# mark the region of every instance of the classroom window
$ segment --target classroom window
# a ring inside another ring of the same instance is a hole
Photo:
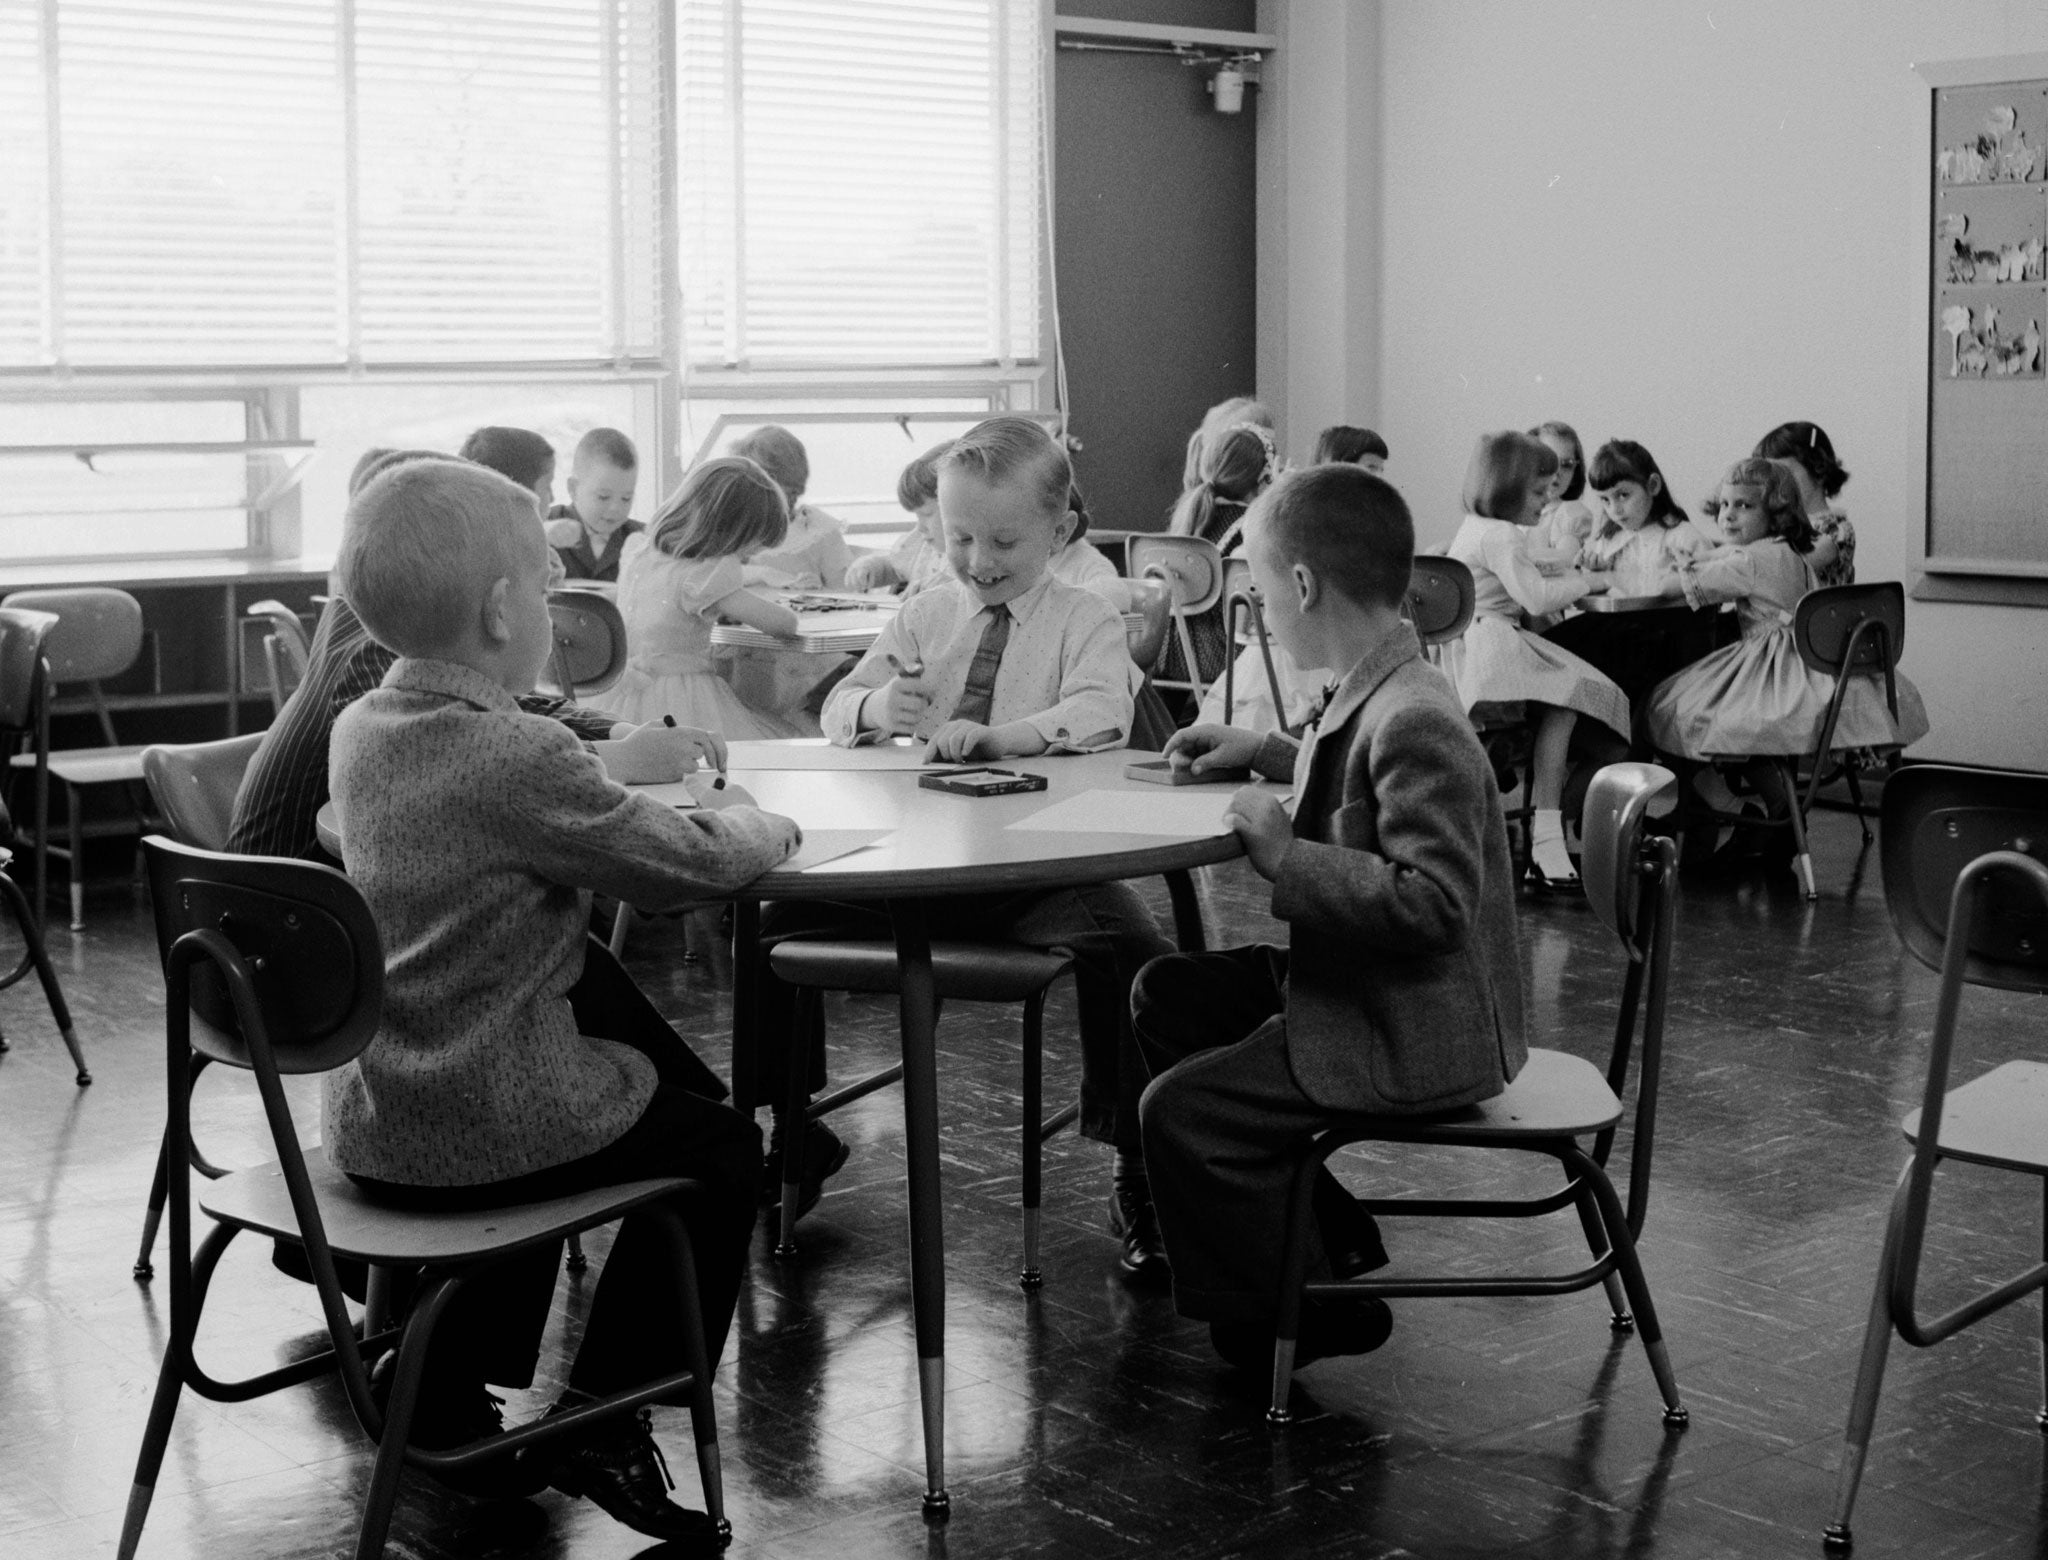
[[[697,367],[941,367],[1032,362],[1040,356],[1043,166],[1042,0],[681,0],[678,7],[680,179],[685,355]]]

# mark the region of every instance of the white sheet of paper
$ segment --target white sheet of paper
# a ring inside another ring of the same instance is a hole
[[[680,809],[691,809],[700,805],[688,787],[688,781],[676,781],[667,783],[635,785],[629,788],[636,793],[645,795],[658,802]]]
[[[731,770],[861,770],[922,768],[925,743],[891,741],[854,748],[836,747],[820,737],[769,741],[745,740],[730,743],[728,762]]]
[[[1203,838],[1231,832],[1222,819],[1237,788],[1231,787],[1192,787],[1178,791],[1149,787],[1131,791],[1089,790],[1067,798],[1007,826],[1013,830],[1078,833],[1101,833]]]
[[[781,871],[804,871],[866,848],[890,836],[895,831],[883,829],[805,829],[802,845],[794,855],[774,870]]]

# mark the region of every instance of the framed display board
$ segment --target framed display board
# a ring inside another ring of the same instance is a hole
[[[2048,55],[1951,62],[1917,67],[1933,89],[1927,366],[1925,573],[1915,596],[2048,605]]]

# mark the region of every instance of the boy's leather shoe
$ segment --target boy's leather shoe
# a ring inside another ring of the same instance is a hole
[[[420,1395],[408,1434],[409,1444],[422,1450],[444,1452],[503,1432],[501,1402],[478,1383],[472,1391],[448,1396]],[[538,1493],[548,1482],[521,1457],[507,1455],[463,1469],[429,1472],[442,1486],[475,1499],[520,1499]],[[398,1351],[393,1349],[379,1358],[369,1374],[372,1396],[380,1410],[386,1410],[395,1379]]]
[[[844,1166],[850,1155],[850,1147],[820,1121],[811,1121],[804,1127],[797,1213],[799,1219],[812,1210],[821,1198],[823,1182]],[[778,1117],[764,1160],[760,1199],[763,1204],[777,1203],[781,1196],[784,1149],[783,1135]]]
[[[1297,1370],[1324,1358],[1368,1354],[1385,1344],[1392,1331],[1392,1311],[1382,1299],[1370,1298],[1364,1300],[1325,1303],[1304,1300],[1293,1364]],[[1211,1340],[1219,1355],[1234,1368],[1254,1376],[1263,1376],[1271,1372],[1275,1337],[1272,1322],[1211,1322]]]
[[[678,1546],[676,1553],[711,1556],[723,1551],[729,1540],[707,1514],[674,1504],[666,1496],[673,1484],[651,1432],[651,1415],[645,1411],[609,1422],[556,1452],[547,1481],[562,1493],[587,1498],[625,1526],[650,1537]]]
[[[1170,1263],[1147,1183],[1142,1180],[1126,1180],[1114,1184],[1109,1206],[1109,1230],[1123,1242],[1119,1261],[1126,1271],[1138,1276],[1164,1278],[1170,1275]]]

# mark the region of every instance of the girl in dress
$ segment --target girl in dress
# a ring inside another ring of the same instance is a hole
[[[1199,537],[1215,543],[1226,556],[1238,548],[1243,518],[1253,500],[1272,482],[1279,472],[1278,448],[1270,429],[1256,422],[1243,422],[1228,427],[1203,445],[1197,482],[1182,494],[1169,519],[1168,534]],[[1203,685],[1220,677],[1229,651],[1221,603],[1187,622]],[[1170,682],[1187,678],[1178,639],[1170,639],[1159,675]]]
[[[1189,437],[1184,463],[1183,491],[1190,490],[1203,480],[1203,464],[1213,456],[1214,445],[1230,430],[1241,424],[1256,424],[1271,432],[1274,427],[1273,415],[1262,403],[1249,396],[1236,396],[1211,406],[1205,414],[1200,425]]]
[[[1656,749],[1698,762],[1811,753],[1834,691],[1834,678],[1806,667],[1793,640],[1793,608],[1811,586],[1814,535],[1788,462],[1750,457],[1729,468],[1714,507],[1726,545],[1681,564],[1678,578],[1691,604],[1737,602],[1742,639],[1668,678],[1650,694],[1646,726]],[[1903,675],[1896,675],[1899,717],[1891,717],[1879,678],[1853,678],[1832,740],[1838,748],[1899,747],[1917,740],[1929,729],[1921,697]],[[1773,818],[1784,818],[1793,803],[1775,763],[1745,762],[1742,772]]]
[[[1542,442],[1557,458],[1557,467],[1550,480],[1538,520],[1525,541],[1531,559],[1548,570],[1560,571],[1574,568],[1579,549],[1597,527],[1599,517],[1583,497],[1587,486],[1588,470],[1582,442],[1571,425],[1553,419],[1529,430],[1529,436]]]
[[[626,721],[642,723],[672,716],[678,724],[719,732],[730,740],[816,735],[797,722],[748,706],[715,669],[709,639],[714,622],[723,615],[771,634],[793,635],[799,626],[795,612],[744,589],[744,563],[751,555],[781,543],[788,528],[788,507],[778,484],[752,460],[729,457],[710,460],[694,471],[623,562],[617,600],[628,630],[629,662],[619,681],[596,703]]]
[[[1531,865],[1546,883],[1570,887],[1578,881],[1564,842],[1561,802],[1574,728],[1580,715],[1590,716],[1626,742],[1630,733],[1628,700],[1616,684],[1586,661],[1523,627],[1526,617],[1553,613],[1606,586],[1603,579],[1571,571],[1547,578],[1525,552],[1525,537],[1542,512],[1557,467],[1555,452],[1537,439],[1511,431],[1481,436],[1468,470],[1463,494],[1467,514],[1447,553],[1470,568],[1475,582],[1475,616],[1463,639],[1444,646],[1444,666],[1468,712],[1481,716],[1509,705],[1508,719],[1526,714],[1535,726],[1531,792]]]
[[[1815,535],[1815,545],[1808,559],[1818,586],[1854,584],[1855,530],[1835,501],[1850,475],[1840,462],[1826,432],[1814,423],[1799,421],[1779,425],[1757,443],[1753,456],[1788,461],[1799,490],[1803,510]]]
[[[802,501],[810,475],[807,453],[801,441],[783,427],[770,424],[754,430],[735,442],[731,454],[753,461],[773,479],[786,499],[789,515],[787,533],[780,542],[752,557],[746,568],[746,584],[802,590],[840,590],[845,587],[847,570],[854,558],[839,519]]]

